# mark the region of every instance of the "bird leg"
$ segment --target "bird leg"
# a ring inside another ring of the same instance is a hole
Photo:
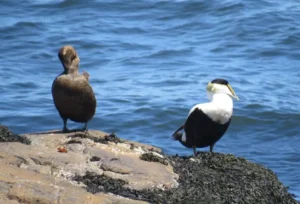
[[[69,130],[67,127],[67,118],[63,118],[63,122],[64,124],[63,128],[63,132],[68,132]]]
[[[86,122],[83,129],[84,132],[87,132],[87,122]]]
[[[195,158],[197,155],[196,147],[195,146],[191,147],[193,148],[194,156]]]
[[[210,147],[210,152],[214,152],[213,151],[214,144],[211,144]]]

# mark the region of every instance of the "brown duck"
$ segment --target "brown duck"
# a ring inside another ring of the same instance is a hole
[[[87,124],[89,120],[91,120],[95,113],[96,109],[96,101],[93,90],[88,81],[89,79],[89,74],[85,72],[83,74],[79,74],[79,62],[80,60],[77,54],[75,49],[71,46],[63,46],[59,51],[58,56],[65,70],[58,76],[54,79],[52,86],[52,94],[55,106],[63,120],[64,125],[63,127],[63,131],[66,132],[68,131],[67,126],[67,120],[69,119],[75,122],[85,123],[84,130],[87,130]]]

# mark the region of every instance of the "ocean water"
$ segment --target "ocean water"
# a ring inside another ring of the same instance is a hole
[[[184,1],[168,0],[163,1],[151,0],[130,1],[112,0],[108,1],[100,0],[83,1],[79,0],[33,0],[11,1],[1,1],[0,14],[1,21],[0,28],[1,45],[0,50],[0,123],[7,126],[16,133],[27,133],[61,129],[63,124],[53,104],[51,93],[52,80],[63,70],[57,56],[58,48],[69,43],[75,47],[81,60],[80,70],[90,72],[90,82],[95,92],[98,104],[96,114],[87,127],[116,133],[119,137],[158,146],[169,154],[190,155],[193,151],[170,139],[171,135],[184,121],[191,107],[196,104],[208,101],[205,91],[206,84],[216,78],[224,78],[228,80],[241,100],[234,102],[234,115],[228,131],[215,146],[214,151],[233,154],[264,165],[273,170],[294,195],[300,201],[300,88],[300,0],[277,1],[265,0]],[[69,128],[83,128],[83,124],[69,122]],[[208,151],[208,147],[197,150]]]

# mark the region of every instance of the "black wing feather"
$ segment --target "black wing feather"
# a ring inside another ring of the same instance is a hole
[[[214,121],[205,114],[201,109],[197,108],[196,108],[188,117],[185,123],[184,128],[185,133],[187,138],[186,145],[188,147],[196,146],[197,147],[205,147],[213,144],[221,138],[226,131],[230,122],[230,119],[227,123],[223,124],[220,124]]]

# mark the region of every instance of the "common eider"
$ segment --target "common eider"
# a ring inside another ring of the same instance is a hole
[[[178,140],[182,145],[189,148],[193,148],[194,153],[195,157],[197,155],[196,148],[201,148],[205,147],[210,146],[210,152],[212,152],[215,144],[225,133],[231,121],[232,114],[233,110],[233,102],[232,98],[239,100],[231,86],[229,84],[227,80],[223,79],[216,79],[210,82],[209,82],[206,89],[208,97],[211,101],[211,102],[200,104],[195,105],[190,111],[186,120],[184,124],[176,130],[172,136],[174,140]],[[181,129],[183,132],[181,133]]]
[[[71,46],[63,46],[59,51],[58,56],[63,66],[64,70],[61,74],[57,76],[53,82],[52,87],[52,93],[54,104],[60,115],[63,120],[63,132],[67,132],[67,120],[69,119],[75,122],[85,123],[83,130],[87,130],[87,124],[89,120],[91,120],[95,113],[96,109],[96,99],[93,90],[88,81],[89,79],[89,74],[85,72],[82,74],[79,73],[79,62],[80,60],[77,54],[75,49]]]

